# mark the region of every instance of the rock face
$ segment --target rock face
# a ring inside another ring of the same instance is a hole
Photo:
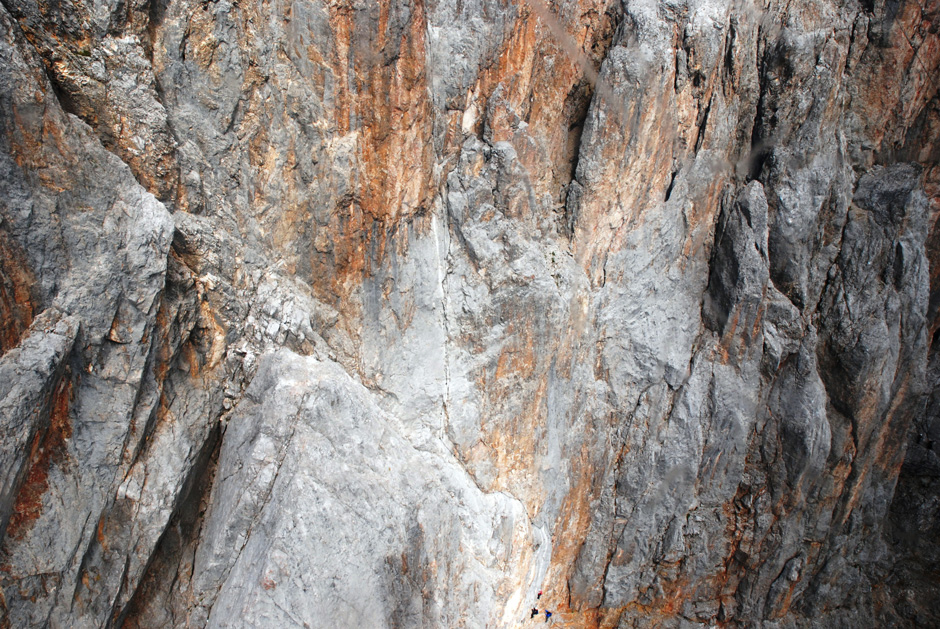
[[[545,624],[528,610],[550,608],[557,625],[576,627],[929,626],[939,624],[940,561],[940,360],[935,335],[940,322],[940,6],[936,1],[628,0],[422,0],[248,2],[172,0],[1,0],[0,19],[0,626],[97,627],[509,627]]]
[[[437,439],[416,445],[401,436],[401,429],[370,398],[370,393],[337,365],[283,351],[265,358],[226,429],[202,535],[187,582],[187,599],[198,602],[190,609],[179,600],[163,607],[172,613],[162,618],[156,610],[137,616],[140,625],[266,626],[310,622],[348,626],[416,625],[457,626],[471,618],[492,625],[510,625],[521,611],[518,584],[533,581],[525,568],[533,563],[533,548],[548,552],[547,541],[531,530],[523,506],[506,494],[482,492]],[[176,616],[177,610],[186,610],[185,620]]]

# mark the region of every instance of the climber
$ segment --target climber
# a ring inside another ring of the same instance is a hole
[[[540,598],[543,592],[541,591],[543,590],[539,590],[537,594],[537,599],[541,599]]]
[[[546,623],[549,622],[550,617],[551,619],[552,614],[550,611],[546,610],[545,611],[546,619]]]
[[[531,611],[530,619],[533,618],[539,614],[537,613],[539,613],[537,608],[533,607]]]

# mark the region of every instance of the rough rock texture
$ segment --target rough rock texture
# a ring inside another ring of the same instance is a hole
[[[537,600],[564,627],[936,626],[940,537],[940,345],[934,343],[940,318],[940,6],[936,1],[628,0],[383,0],[375,1],[3,0],[0,4],[0,447],[0,626],[98,627],[233,626],[520,626]]]
[[[228,421],[202,537],[192,565],[172,595],[179,599],[164,608],[170,615],[139,614],[138,625],[257,626],[310,623],[356,626],[409,625],[458,626],[471,619],[491,625],[509,625],[522,610],[517,584],[532,580],[525,570],[542,541],[530,529],[522,504],[503,493],[482,493],[437,439],[416,445],[401,436],[399,427],[370,398],[370,393],[336,365],[282,351],[264,359],[238,408]],[[190,609],[183,601],[196,601]]]

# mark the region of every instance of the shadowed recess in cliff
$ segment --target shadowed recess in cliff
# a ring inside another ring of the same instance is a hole
[[[17,345],[29,326],[35,313],[34,297],[32,293],[35,281],[27,266],[25,256],[0,223],[0,356]]]

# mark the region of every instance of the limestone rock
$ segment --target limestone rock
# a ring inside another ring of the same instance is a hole
[[[936,625],[937,469],[940,279],[939,11],[929,2],[643,0],[287,1],[104,0],[65,2],[4,0],[0,13],[0,419],[8,436],[0,451],[0,626],[518,626],[535,604],[569,627]]]
[[[189,583],[198,606],[189,621],[210,626],[265,626],[298,623],[324,627],[339,624],[453,626],[470,617],[494,625],[509,624],[524,612],[516,585],[536,576],[526,574],[536,538],[521,504],[504,494],[484,494],[444,448],[411,443],[396,425],[338,365],[300,357],[284,350],[263,359],[255,378],[227,424],[203,535]],[[502,599],[515,598],[505,609]]]

